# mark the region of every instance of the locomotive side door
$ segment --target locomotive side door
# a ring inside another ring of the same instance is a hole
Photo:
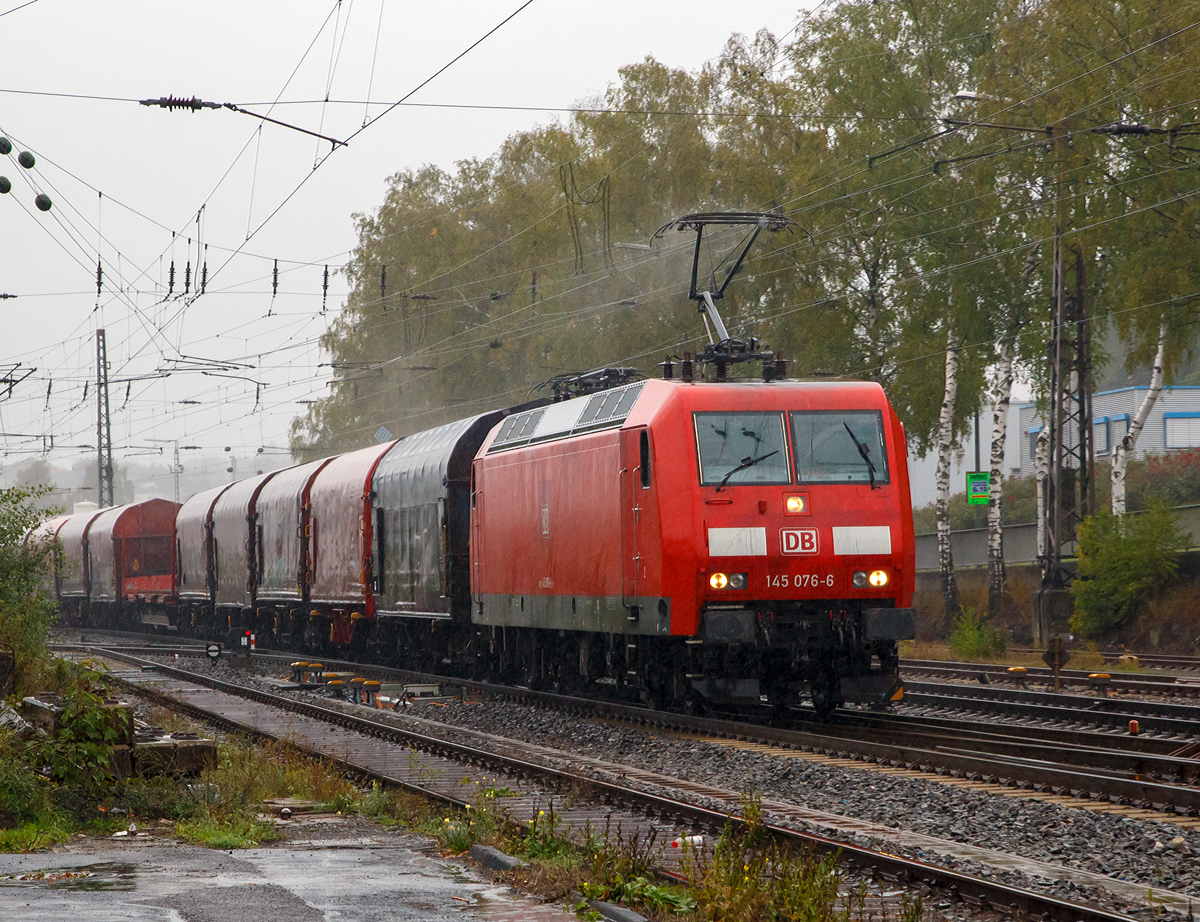
[[[631,621],[636,621],[640,613],[634,609],[638,606],[639,590],[643,576],[647,518],[645,506],[648,499],[651,459],[649,430],[645,427],[620,430],[621,448],[620,497],[621,515],[622,601]]]

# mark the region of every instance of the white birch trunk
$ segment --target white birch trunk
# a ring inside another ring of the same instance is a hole
[[[952,330],[947,337],[944,398],[940,412],[938,438],[938,459],[936,471],[936,486],[937,490],[936,509],[938,558],[940,570],[947,627],[952,627],[960,609],[958,589],[955,577],[950,536],[949,508],[951,456],[953,448],[953,420],[957,393],[958,363],[961,340]]]
[[[998,344],[998,363],[993,402],[993,419],[990,461],[990,492],[988,512],[988,566],[989,612],[994,622],[1000,616],[1006,585],[1001,514],[1003,467],[1006,443],[1008,410],[1014,378],[1011,345],[1008,338],[1002,337]]]
[[[1125,480],[1128,462],[1134,450],[1138,437],[1162,389],[1164,373],[1163,365],[1164,361],[1165,343],[1168,327],[1164,318],[1160,323],[1156,354],[1153,364],[1149,389],[1126,435],[1115,447],[1111,469],[1111,501],[1113,514],[1120,516],[1125,514],[1126,510]]]
[[[1046,525],[1046,497],[1049,478],[1049,449],[1050,441],[1048,424],[1042,428],[1037,437],[1036,456],[1037,500],[1037,545],[1039,558],[1044,562],[1048,555],[1048,543]]]

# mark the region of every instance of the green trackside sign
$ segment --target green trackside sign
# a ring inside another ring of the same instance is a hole
[[[967,484],[967,501],[969,505],[987,505],[990,498],[990,472],[968,472],[966,476]]]

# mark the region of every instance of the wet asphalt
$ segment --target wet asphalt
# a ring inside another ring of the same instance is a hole
[[[78,838],[51,851],[21,855],[0,855],[0,918],[36,922],[228,922],[233,919],[260,922],[400,922],[423,920],[431,922],[561,922],[575,917],[558,907],[513,892],[463,861],[442,856],[432,841],[409,833],[393,833],[369,823],[333,820],[294,826],[289,840],[269,847],[221,851],[181,843],[158,830],[114,839]]]

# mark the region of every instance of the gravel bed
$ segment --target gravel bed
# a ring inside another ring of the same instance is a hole
[[[605,721],[581,719],[511,701],[467,702],[437,706],[416,704],[408,713],[371,712],[373,718],[459,742],[478,743],[453,733],[453,727],[481,731],[724,788],[971,845],[1166,889],[1200,896],[1200,832],[1163,822],[1146,821],[859,769],[835,767],[653,733]],[[906,855],[966,873],[1076,901],[1103,906],[1148,920],[1160,917],[1159,910],[1118,900],[1109,892],[1079,885],[1068,879],[1053,881],[988,867],[977,862],[909,851]],[[212,669],[205,665],[203,671],[221,679],[274,692],[278,690],[252,672],[232,669],[224,662]],[[854,834],[833,835],[823,828],[820,833],[854,845],[904,852],[893,844]],[[306,692],[299,697],[362,714],[361,707]],[[162,657],[164,664],[196,669],[201,659]],[[689,796],[693,802],[724,812],[739,806]],[[943,915],[953,906],[945,899],[935,907]],[[433,732],[428,720],[447,725],[441,733]],[[806,825],[779,818],[780,824],[802,828]],[[268,676],[278,670],[259,669]]]

